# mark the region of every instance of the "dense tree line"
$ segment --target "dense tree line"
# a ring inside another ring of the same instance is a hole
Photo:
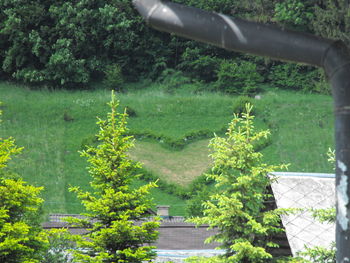
[[[0,78],[11,79],[31,84],[70,88],[86,87],[92,80],[115,79],[137,80],[141,78],[157,79],[164,70],[171,69],[184,75],[192,81],[217,82],[216,88],[229,92],[236,92],[243,87],[238,86],[227,89],[231,80],[223,77],[228,72],[243,75],[253,70],[265,78],[253,76],[253,80],[242,80],[254,84],[268,80],[273,81],[274,70],[281,71],[288,75],[292,72],[312,72],[307,66],[297,68],[290,66],[281,69],[278,63],[259,58],[248,57],[161,33],[147,27],[135,11],[130,0],[44,0],[2,0],[0,4]],[[176,0],[180,3],[267,23],[277,23],[290,28],[318,34],[323,36],[343,39],[349,44],[348,29],[350,25],[350,16],[347,0],[252,0],[248,1],[228,0]],[[311,77],[317,81],[320,77],[314,73]],[[236,72],[240,67],[244,72]],[[296,84],[294,89],[301,89]]]

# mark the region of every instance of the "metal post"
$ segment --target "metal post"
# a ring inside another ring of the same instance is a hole
[[[337,262],[341,263],[350,262],[350,237],[349,220],[350,216],[349,205],[350,184],[349,180],[350,168],[350,50],[340,41],[333,44],[332,48],[329,49],[325,56],[325,60],[324,67],[327,73],[332,89],[334,101],[335,123],[336,161],[336,191],[337,209],[336,232]]]

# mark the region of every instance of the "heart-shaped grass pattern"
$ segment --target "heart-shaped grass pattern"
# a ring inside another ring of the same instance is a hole
[[[180,150],[175,150],[167,149],[157,142],[153,142],[137,141],[135,147],[129,152],[132,158],[142,163],[144,168],[163,179],[169,182],[173,182],[183,186],[187,185],[197,177],[204,173],[211,165],[211,159],[209,156],[209,149],[208,147],[209,139],[204,139],[186,145],[184,149]]]

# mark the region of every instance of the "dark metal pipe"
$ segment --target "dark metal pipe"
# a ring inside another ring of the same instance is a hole
[[[257,55],[266,56],[281,60],[295,61],[318,66],[322,66],[323,59],[320,55],[328,48],[333,41],[324,39],[311,35],[281,29],[277,27],[230,17],[222,14],[204,11],[198,8],[188,7],[170,2],[163,2],[159,0],[134,0],[134,4],[149,25],[158,30],[176,34],[183,37],[211,44],[229,50],[238,51]]]
[[[350,262],[350,229],[349,225],[350,213],[350,182],[349,178],[350,172],[350,52],[343,42],[318,37],[313,35],[291,31],[272,26],[230,17],[220,14],[206,11],[169,2],[163,2],[159,0],[134,0],[133,3],[149,25],[159,30],[175,34],[187,38],[207,43],[230,50],[270,57],[276,59],[304,63],[324,68],[332,86],[334,101],[335,123],[336,159],[336,182],[337,204],[336,239],[337,247],[337,263]]]

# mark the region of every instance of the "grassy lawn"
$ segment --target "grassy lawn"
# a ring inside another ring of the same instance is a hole
[[[97,130],[96,116],[103,118],[109,110],[106,104],[110,99],[110,92],[102,89],[91,91],[56,91],[34,90],[6,83],[0,83],[0,99],[3,103],[3,122],[0,128],[1,137],[14,136],[18,145],[26,147],[23,154],[17,157],[11,166],[30,183],[44,186],[45,212],[77,213],[81,211],[81,206],[74,196],[67,191],[69,185],[79,185],[88,190],[90,178],[86,170],[86,161],[80,157],[78,152],[86,142],[90,142]],[[136,116],[128,118],[130,133],[137,134],[136,147],[130,152],[133,158],[142,162],[145,168],[161,178],[185,186],[204,171],[210,167],[209,151],[207,147],[209,137],[198,140],[188,141],[183,149],[173,149],[165,141],[186,141],[189,135],[204,131],[208,134],[220,133],[232,117],[232,106],[237,97],[212,93],[194,94],[184,91],[173,94],[164,93],[159,85],[143,86],[139,84],[138,88],[118,95],[122,108],[128,106],[136,112]],[[328,96],[272,90],[262,93],[262,98],[255,101],[256,109],[256,127],[269,128],[273,134],[271,144],[263,150],[267,162],[276,163],[292,163],[288,171],[331,172],[333,168],[327,162],[326,152],[333,144],[333,124],[332,99]],[[156,203],[163,205],[171,205],[173,215],[184,214],[185,202],[179,198],[156,189],[152,193]]]

